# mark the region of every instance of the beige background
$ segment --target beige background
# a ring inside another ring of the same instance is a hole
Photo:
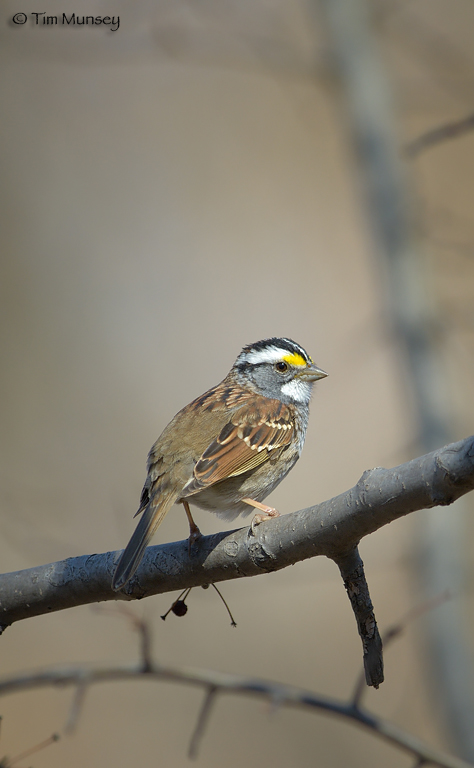
[[[120,15],[120,30],[9,25],[12,14],[39,10],[30,0],[2,4],[0,97],[2,120],[1,434],[0,549],[2,571],[16,570],[70,556],[122,548],[131,533],[149,447],[177,409],[225,376],[242,345],[272,335],[287,335],[300,342],[331,376],[318,384],[303,458],[270,501],[284,513],[347,490],[369,466],[397,464],[416,454],[416,424],[407,377],[387,322],[384,278],[371,237],[341,109],[325,64],[325,34],[305,3],[103,3],[91,0],[85,8],[50,0],[45,11]],[[225,584],[223,590],[239,625],[233,630],[215,593],[194,590],[186,618],[159,619],[175,597],[160,596],[133,607],[153,625],[155,657],[160,661],[259,676],[306,687],[335,698],[348,696],[361,667],[361,649],[351,611],[334,563],[319,558],[267,577]],[[426,255],[432,296],[440,310],[440,339],[448,364],[454,432],[459,438],[472,432],[473,317],[472,313],[474,137],[469,136],[426,153],[413,165],[417,223]],[[474,13],[470,2],[438,2],[374,3],[375,25],[396,101],[401,141],[472,110]],[[189,765],[186,753],[202,694],[174,686],[142,682],[91,689],[76,732],[28,761],[36,766]],[[284,709],[272,714],[257,701],[225,698],[218,704],[201,751],[201,766],[409,766],[410,758],[337,720]],[[137,638],[110,605],[102,611],[88,607],[26,621],[9,629],[1,640],[0,675],[58,663],[130,663],[137,655]],[[386,683],[366,696],[370,707],[432,743],[446,747],[430,685],[423,637],[416,621],[386,653]],[[370,537],[361,546],[379,624],[383,631],[418,602],[412,520],[406,518]],[[2,699],[2,754],[13,755],[65,726],[72,692],[40,691]],[[155,541],[182,539],[187,535],[185,515],[175,507]],[[198,510],[196,519],[204,533],[226,529],[216,518]]]

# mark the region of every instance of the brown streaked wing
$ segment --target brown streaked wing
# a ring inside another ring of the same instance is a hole
[[[224,426],[219,435],[206,449],[194,467],[194,478],[183,488],[183,495],[191,495],[206,487],[230,477],[237,476],[264,463],[271,457],[272,451],[283,448],[291,444],[294,428],[289,409],[279,401],[261,397],[256,404],[244,406],[234,413],[230,421]]]

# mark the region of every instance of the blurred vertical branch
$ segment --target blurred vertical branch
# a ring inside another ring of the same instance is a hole
[[[361,177],[367,200],[369,217],[377,238],[378,252],[387,276],[387,312],[407,363],[417,411],[420,447],[428,452],[450,440],[449,398],[436,333],[436,318],[429,297],[427,276],[412,220],[412,207],[407,176],[396,135],[390,92],[371,29],[366,0],[319,0],[331,43],[331,63],[342,92],[352,140],[361,169]],[[452,600],[429,614],[427,621],[432,663],[432,674],[440,693],[438,699],[444,707],[444,715],[457,750],[468,760],[474,761],[474,687],[471,671],[471,659],[463,631],[464,619],[459,600]],[[457,501],[454,516],[446,516],[441,509],[423,517],[420,538],[419,572],[426,599],[449,589],[452,594],[458,596],[465,581],[462,552],[465,501]]]

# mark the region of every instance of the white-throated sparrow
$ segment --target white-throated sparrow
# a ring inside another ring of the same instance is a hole
[[[112,583],[113,590],[120,590],[133,575],[141,560],[148,543],[174,502],[183,502],[190,525],[190,542],[201,535],[192,518],[188,502],[215,513],[220,517],[231,520],[255,507],[265,513],[255,515],[253,524],[279,514],[276,510],[261,503],[288,473],[298,459],[304,444],[309,415],[309,406],[313,383],[328,375],[315,365],[305,350],[288,338],[271,338],[244,347],[225,379],[181,410],[171,421],[153,446],[148,457],[148,471],[137,514],[143,514],[117,566]]]

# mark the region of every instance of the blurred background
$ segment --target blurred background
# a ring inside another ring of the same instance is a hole
[[[288,335],[304,346],[330,377],[317,385],[303,458],[269,501],[283,513],[318,503],[351,487],[367,467],[395,465],[422,453],[416,391],[392,317],[390,274],[369,210],[344,89],[331,64],[336,44],[322,7],[303,0],[161,2],[93,0],[78,8],[69,0],[51,0],[41,10],[30,1],[4,0],[1,13],[1,267],[0,550],[3,573],[73,556],[122,548],[132,532],[149,448],[177,410],[224,377],[243,345],[270,336]],[[160,619],[176,595],[158,596],[132,606],[152,627],[156,660],[263,677],[308,688],[331,697],[349,697],[361,667],[361,649],[352,612],[334,562],[320,558],[268,576],[226,583],[221,587],[239,626],[234,630],[215,592],[193,590],[186,618]],[[420,257],[424,298],[437,323],[434,338],[444,390],[442,413],[451,440],[473,433],[472,384],[474,353],[474,134],[469,132],[421,151],[407,161],[411,227]],[[372,0],[368,22],[389,97],[398,155],[424,132],[464,118],[472,111],[474,6],[467,0]],[[172,685],[137,682],[90,689],[76,733],[28,760],[35,766],[188,765],[186,751],[203,694]],[[284,709],[272,713],[258,701],[227,697],[218,702],[198,762],[207,766],[410,766],[413,759],[340,721]],[[137,637],[111,603],[104,608],[84,607],[18,623],[1,638],[0,675],[61,663],[128,664],[138,657]],[[366,695],[367,706],[436,746],[463,751],[446,719],[429,626],[418,617],[386,652],[386,683]],[[427,599],[417,565],[425,558],[424,513],[416,513],[363,540],[361,550],[381,632]],[[64,727],[73,692],[57,690],[4,697],[0,754],[14,755]],[[457,561],[467,563],[450,600],[470,620],[472,529],[465,521]],[[34,24],[33,10],[62,17],[62,12],[120,16],[120,28]],[[183,511],[174,507],[154,542],[185,539],[188,529]],[[195,518],[204,534],[226,529],[225,524],[199,509]],[[10,22],[18,11],[29,16],[24,26]]]

